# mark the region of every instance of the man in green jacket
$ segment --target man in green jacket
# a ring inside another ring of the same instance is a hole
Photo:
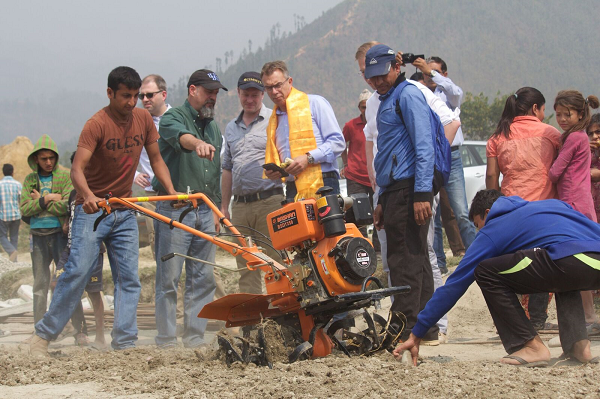
[[[57,264],[67,242],[67,237],[63,234],[62,227],[68,212],[68,199],[73,187],[68,171],[60,170],[58,166],[59,155],[55,142],[47,135],[43,135],[37,142],[28,158],[28,163],[33,171],[25,178],[20,203],[20,210],[23,217],[29,218],[33,244],[33,249],[31,255],[34,280],[33,287],[33,300],[34,322],[37,323],[43,316],[46,311],[47,303],[47,297],[50,281],[50,265],[53,260]]]
[[[222,143],[222,136],[213,118],[216,99],[219,89],[227,90],[214,72],[202,69],[193,73],[188,82],[188,98],[182,106],[172,108],[164,114],[160,122],[160,138],[158,142],[161,154],[168,167],[175,190],[180,192],[203,193],[219,206],[221,201],[220,182],[220,154]],[[163,262],[160,257],[175,252],[211,262],[215,261],[216,245],[180,229],[171,229],[167,224],[155,222],[155,251],[157,264],[155,300],[156,306],[155,316],[158,334],[155,339],[157,345],[163,348],[174,347],[177,343],[176,320],[177,288],[183,265],[182,257],[175,257]],[[212,301],[215,291],[215,282],[212,265],[185,259],[186,275],[184,302],[184,322],[183,343],[185,347],[192,348],[203,344],[207,320],[196,317],[204,305]],[[218,219],[205,203],[185,216],[182,223],[208,234],[214,234],[218,229]],[[174,208],[169,202],[158,202],[156,212],[177,221],[185,208]],[[163,196],[166,191],[154,177],[153,189]]]

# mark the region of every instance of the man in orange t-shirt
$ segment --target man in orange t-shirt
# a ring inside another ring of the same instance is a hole
[[[155,175],[169,194],[176,194],[166,165],[161,157],[157,142],[159,137],[151,116],[147,111],[136,107],[141,80],[136,71],[128,67],[117,67],[109,74],[107,93],[109,105],[98,112],[85,124],[79,139],[78,148],[72,165],[71,178],[77,192],[75,214],[72,224],[72,239],[71,254],[65,266],[65,271],[58,280],[49,310],[36,325],[35,334],[30,341],[30,354],[36,356],[48,356],[47,349],[49,341],[55,340],[69,319],[91,276],[101,242],[105,243],[115,285],[114,294],[114,318],[112,347],[117,350],[134,347],[137,336],[136,310],[141,288],[138,275],[138,231],[135,212],[114,206],[112,212],[94,228],[94,223],[101,214],[97,204],[107,194],[117,197],[129,197],[142,148],[146,149]]]

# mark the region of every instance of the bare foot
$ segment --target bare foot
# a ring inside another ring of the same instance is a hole
[[[522,358],[524,360],[529,363],[537,362],[542,361],[550,361],[551,355],[549,351],[539,336],[536,336],[535,338],[527,342],[522,349],[511,354],[511,356]],[[517,365],[522,365],[518,360],[509,358],[503,358],[499,361],[504,364]]]
[[[591,353],[590,344],[590,340],[580,340],[574,344],[569,354],[571,356],[575,358],[582,363],[586,363],[590,361],[593,357]]]

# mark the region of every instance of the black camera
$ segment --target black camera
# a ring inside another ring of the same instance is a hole
[[[405,53],[403,54],[402,55],[402,60],[403,64],[411,64],[416,60],[419,58],[425,59],[425,58],[424,54],[418,54],[416,55],[412,53]]]

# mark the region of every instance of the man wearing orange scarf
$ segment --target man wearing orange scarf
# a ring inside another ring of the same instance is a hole
[[[323,186],[331,186],[335,193],[339,193],[339,175],[337,159],[345,148],[345,141],[333,110],[327,100],[317,95],[308,95],[292,87],[293,80],[289,75],[286,64],[282,61],[273,61],[265,64],[262,69],[261,76],[266,91],[275,105],[267,130],[267,144],[265,156],[265,163],[284,164],[285,171],[290,175],[286,181],[286,199],[315,198],[317,189]],[[280,173],[266,170],[265,176],[274,180],[283,178]],[[289,158],[293,161],[285,165],[285,160]]]

